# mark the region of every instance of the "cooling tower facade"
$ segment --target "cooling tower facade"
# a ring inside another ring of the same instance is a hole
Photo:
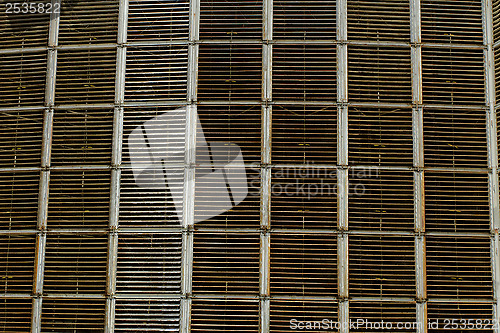
[[[500,1],[484,0],[227,0],[103,0],[45,1],[0,3],[0,280],[0,331],[5,332],[338,332],[399,332],[472,331],[499,332],[500,306],[500,226],[496,96],[500,82]],[[352,326],[348,322],[383,322],[394,327]],[[306,327],[321,322],[324,327]]]

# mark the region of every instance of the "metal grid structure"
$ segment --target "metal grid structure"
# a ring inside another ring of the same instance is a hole
[[[63,2],[61,15],[5,15],[5,0],[0,3],[0,137],[0,268],[4,290],[0,295],[0,331],[5,332],[172,331],[189,332],[290,332],[289,320],[318,320],[425,321],[439,318],[500,319],[499,192],[495,85],[500,79],[500,2],[493,0],[334,0],[236,0],[232,1],[204,0],[84,0]],[[183,187],[162,191],[139,188],[134,181],[125,140],[134,128],[153,117],[184,106],[189,110],[180,131],[186,152]],[[196,111],[208,140],[230,141],[241,146],[252,183],[247,200],[228,212],[194,225],[201,208],[214,205],[210,183],[196,182]],[[311,196],[303,193],[285,197],[273,189],[289,184],[328,185],[335,193]],[[174,195],[182,197],[182,217],[180,225],[172,205]],[[408,331],[435,331],[424,327]]]

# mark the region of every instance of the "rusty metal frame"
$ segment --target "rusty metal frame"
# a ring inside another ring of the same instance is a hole
[[[48,47],[47,56],[47,67],[45,97],[45,105],[43,130],[40,181],[38,203],[36,246],[34,275],[33,292],[32,322],[31,329],[31,333],[37,333],[41,331],[42,304],[45,256],[48,205],[50,174],[50,166],[54,102],[55,94],[55,85],[57,61],[57,52],[59,25],[59,16],[52,12],[50,15]],[[60,3],[60,0],[52,0],[52,4]]]
[[[427,332],[427,304],[426,281],[425,218],[424,158],[423,117],[422,71],[421,9],[420,0],[410,0],[410,22],[411,54],[412,92],[412,112],[413,146],[414,188],[414,199],[415,263],[416,302],[416,318],[422,325],[417,326],[417,333],[423,333]]]
[[[484,54],[485,78],[485,100],[487,108],[486,115],[486,123],[488,154],[488,167],[490,171],[488,176],[489,194],[490,218],[491,244],[491,257],[493,288],[493,297],[495,301],[493,308],[494,321],[500,321],[500,265],[499,242],[500,213],[499,202],[498,152],[496,104],[495,83],[495,62],[493,44],[494,44],[493,27],[493,7],[492,0],[482,0],[482,7],[483,34]],[[495,327],[493,332],[500,333],[500,327]]]

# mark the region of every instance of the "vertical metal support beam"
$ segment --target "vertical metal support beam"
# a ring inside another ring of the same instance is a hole
[[[339,322],[341,323],[339,332],[344,333],[349,331],[349,326],[343,324],[349,322],[349,286],[348,282],[349,270],[348,262],[349,258],[348,235],[345,233],[348,229],[348,195],[349,191],[348,172],[348,101],[348,56],[347,41],[348,37],[347,32],[347,0],[337,0],[336,5],[337,65],[337,103],[338,107],[337,140],[337,162],[340,167],[337,171],[337,226],[339,233],[337,237],[338,287],[339,304],[338,313]]]
[[[190,333],[191,327],[192,282],[193,260],[194,232],[193,228],[195,215],[195,181],[197,118],[197,105],[198,73],[199,37],[200,13],[200,0],[190,0],[188,61],[187,86],[187,101],[185,135],[185,156],[184,179],[182,234],[181,279],[181,290],[180,333]]]
[[[270,253],[271,236],[269,230],[271,226],[270,221],[271,185],[272,171],[270,166],[271,162],[272,126],[272,106],[269,104],[272,100],[272,72],[273,46],[271,42],[273,38],[273,0],[264,0],[263,3],[262,41],[262,100],[263,102],[262,113],[261,168],[261,224],[260,247],[260,304],[259,308],[260,316],[260,333],[268,333],[270,330]]]
[[[51,149],[53,122],[53,113],[55,100],[57,53],[56,48],[58,44],[59,23],[60,19],[59,14],[52,12],[50,15],[46,78],[44,122],[43,127],[42,142],[41,165],[39,188],[37,220],[37,227],[33,289],[32,318],[31,333],[39,333],[41,330],[42,302],[46,241],[46,235],[48,210],[50,172]],[[60,4],[60,0],[52,0],[52,5]]]
[[[488,176],[489,186],[490,230],[492,235],[491,244],[491,258],[493,285],[493,295],[495,302],[493,308],[493,320],[499,322],[500,320],[500,269],[499,238],[500,217],[499,202],[498,152],[496,113],[495,71],[493,22],[493,7],[492,0],[482,0],[483,35],[484,53],[485,79],[485,103],[487,107],[486,118],[487,124],[486,128],[487,132],[488,160],[489,175]],[[500,328],[496,327],[493,332],[500,333]]]
[[[125,85],[127,28],[128,24],[128,0],[120,0],[119,4],[118,25],[116,74],[115,79],[115,103],[113,123],[113,137],[112,142],[111,171],[110,200],[109,213],[108,251],[107,276],[105,322],[105,333],[114,333],[116,298],[116,282],[118,243],[119,212],[120,196],[121,167],[122,157],[123,125],[123,109]]]
[[[414,229],[416,234],[414,239],[415,253],[416,307],[416,317],[419,324],[416,332],[421,333],[427,332],[427,322],[426,263],[425,240],[425,208],[424,165],[423,110],[422,105],[423,101],[422,86],[422,63],[421,40],[421,7],[420,0],[410,0],[410,28],[411,50],[412,94],[412,102],[413,106],[412,111],[413,147],[414,187]]]
[[[498,301],[498,297],[500,294],[500,242],[500,237],[497,231],[491,238],[491,250],[490,250],[492,270],[493,286],[493,293],[495,301],[493,305],[493,315],[494,319],[498,319],[500,316],[500,309]],[[497,326],[494,330],[495,333],[498,333],[500,329]]]

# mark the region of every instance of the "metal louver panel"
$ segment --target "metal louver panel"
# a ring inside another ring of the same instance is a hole
[[[361,302],[353,301],[349,303],[349,317],[352,322],[356,322],[359,320],[364,320],[372,323],[376,322],[381,323],[382,321],[386,323],[390,322],[395,323],[416,323],[416,314],[415,303],[376,302]],[[350,330],[350,331],[363,333],[376,331],[366,324]],[[395,327],[391,330],[376,329],[379,331],[384,332],[417,332],[416,328],[410,328],[402,330],[396,330]]]
[[[109,205],[110,171],[51,171],[50,188],[47,225],[49,229],[56,228],[108,228]]]
[[[350,296],[368,297],[401,297],[405,296],[412,297],[415,293],[415,262],[414,237],[402,236],[367,236],[349,235],[349,292]]]
[[[410,2],[407,0],[390,0],[380,1],[358,0],[348,0],[347,4],[349,28],[349,39],[354,40],[358,40],[395,41],[409,41],[410,37]]]
[[[365,230],[392,231],[400,230],[411,231],[414,229],[414,214],[413,172],[407,172],[364,170],[358,171],[353,171],[353,176],[349,181],[350,188],[349,207],[349,228],[352,230],[367,231]]]
[[[57,104],[65,104],[114,103],[115,83],[116,49],[98,49],[96,50],[59,50],[57,60],[57,73],[55,99]]]
[[[120,234],[119,238],[117,264],[117,293],[180,293],[181,265],[181,235],[164,234],[146,235],[148,234],[134,235],[124,235]]]
[[[259,304],[258,300],[215,300],[193,299],[192,304],[192,311],[191,332],[232,332],[247,333],[258,332],[259,328]]]
[[[328,169],[322,168],[318,169],[304,168],[274,168],[272,171],[271,194],[271,224],[273,228],[306,229],[313,228],[336,229],[337,225],[337,197],[336,190],[337,182],[335,169]]]
[[[490,254],[490,239],[486,237],[484,238],[475,238],[470,236],[462,237],[437,237],[427,236],[426,244],[427,260],[427,289],[429,297],[477,298],[492,298],[492,287]]]
[[[10,111],[0,111],[0,167],[28,167],[39,166],[41,157],[43,119],[43,111],[24,110]]]
[[[115,326],[114,331],[119,332],[179,332],[179,321],[180,313],[179,300],[155,300],[129,299],[123,300],[119,298],[116,302]]]
[[[421,0],[421,6],[422,28],[422,42],[445,43],[475,43],[482,44],[483,40],[482,21],[482,0],[457,0],[453,1],[439,0]]]
[[[275,333],[289,333],[296,332],[299,330],[290,328],[290,321],[294,319],[298,321],[320,321],[327,319],[337,323],[338,320],[337,302],[331,301],[326,302],[316,300],[312,301],[288,300],[281,300],[272,298],[270,302],[270,332]]]
[[[224,142],[238,145],[242,152],[246,163],[255,162],[260,162],[261,154],[261,131],[260,127],[261,121],[261,108],[259,105],[247,106],[233,105],[235,106],[209,106],[199,105],[197,111],[200,121],[206,142]],[[198,145],[203,144],[199,141]],[[198,141],[202,138],[198,137]]]
[[[0,308],[2,312],[2,316],[0,316],[0,330],[3,332],[29,332],[31,327],[31,321],[32,301],[29,299],[21,299],[10,298],[6,299],[0,299]]]
[[[152,40],[167,40],[188,39],[189,29],[189,0],[176,1],[162,0],[129,0],[128,32],[127,37],[128,41],[134,42]]]
[[[303,101],[314,100],[323,100],[327,101],[336,100],[336,46],[312,45],[275,45],[273,48],[273,73],[272,77],[273,93],[273,99],[278,101],[283,100],[299,100]]]
[[[175,111],[182,106],[172,107],[124,108],[124,122],[123,163],[127,168],[122,169],[120,192],[120,227],[179,227],[182,216],[182,204],[184,180],[184,171],[183,167],[171,165],[184,161],[185,137],[185,113]],[[145,127],[143,130],[149,141],[150,149],[134,150],[133,155],[134,163],[142,163],[145,169],[141,172],[139,184],[135,179],[134,172],[130,167],[132,162],[130,149],[139,144],[130,134],[146,122],[149,124],[147,134]],[[169,153],[177,158],[169,159],[154,153],[169,139]],[[160,128],[167,116],[169,120],[168,134]],[[166,172],[171,177],[167,187],[162,180]],[[154,129],[157,123],[159,130]]]
[[[428,231],[473,232],[489,232],[490,228],[489,223],[488,182],[488,178],[487,174],[434,173],[426,172],[425,177],[425,185],[426,227]]]
[[[492,3],[493,24],[493,39],[495,43],[499,41],[500,41],[500,1],[496,0],[493,0]]]
[[[51,158],[51,165],[55,166],[71,164],[75,165],[80,164],[99,164],[103,165],[110,164],[111,160],[112,130],[113,131],[113,109],[91,109],[81,110],[77,109],[75,110],[55,110],[53,118],[53,128]]]
[[[6,107],[44,106],[46,71],[46,52],[37,52],[35,53],[26,53],[14,55],[0,55],[0,107]]]
[[[198,93],[198,98],[201,100],[207,99],[220,100],[261,100],[261,71],[262,65],[261,46],[230,44],[232,45],[199,45]]]
[[[0,238],[0,267],[1,287],[2,293],[31,293],[33,281],[35,250],[35,235],[2,235]]]
[[[44,277],[44,293],[63,293],[84,294],[88,293],[101,294],[105,292],[106,280],[107,250],[108,246],[107,237],[102,235],[68,234],[58,235],[48,234],[46,245]],[[94,316],[98,316],[99,312],[93,307]]]
[[[230,198],[215,195],[221,188],[220,177],[207,168],[196,168],[195,213],[195,220],[199,221],[196,225],[200,227],[245,228],[257,228],[260,223],[260,177],[258,168],[254,169],[247,168],[246,170],[235,169],[230,171],[235,180],[247,180],[247,184],[241,182],[236,184],[228,189],[232,193],[242,193],[248,188],[248,193],[245,199],[238,204],[233,206]],[[217,166],[218,170],[222,166]]]
[[[484,77],[483,50],[469,50],[450,48],[434,48],[422,47],[422,77],[423,101],[427,104],[476,105],[485,105],[484,90]]]
[[[258,294],[259,290],[259,264],[260,236],[256,233],[195,233],[194,237],[193,268],[193,290],[195,293],[240,294]]]
[[[40,47],[47,46],[49,25],[50,18],[49,14],[41,13],[14,13],[12,9],[10,13],[7,14],[8,4],[13,4],[13,2],[7,1],[3,1],[0,4],[0,49],[34,47]],[[46,7],[47,1],[45,0],[30,0],[29,3],[35,5],[37,9],[40,4],[44,4]]]
[[[5,172],[0,173],[0,211],[3,211],[0,215],[0,230],[12,230],[35,229],[37,224],[38,196],[38,186],[40,178],[39,172],[18,172],[13,173],[9,172]]]
[[[459,302],[447,303],[429,302],[427,306],[428,310],[428,320],[432,323],[439,321],[439,330],[430,325],[428,332],[432,333],[441,332],[446,325],[446,330],[457,328],[464,329],[459,332],[465,332],[476,331],[487,333],[494,333],[492,327],[496,324],[492,322],[493,315],[492,310],[492,305],[487,303],[463,303]],[[451,322],[455,318],[460,318],[460,321]],[[451,319],[446,322],[445,319]]]
[[[337,108],[333,106],[302,106],[274,105],[272,112],[272,158],[274,163],[301,163],[336,164],[337,160]]]
[[[424,144],[425,162],[426,166],[447,167],[487,167],[486,114],[484,110],[469,110],[465,111],[457,110],[446,110],[424,109]]]
[[[125,90],[125,99],[128,101],[151,101],[175,99],[184,100],[186,96],[187,82],[187,64],[188,60],[187,47],[183,46],[171,45],[173,46],[157,46],[138,48],[129,48],[127,54],[127,64]]]
[[[410,109],[399,109],[363,108],[349,107],[349,162],[353,165],[371,165],[412,166],[413,162],[413,154],[412,149],[413,145],[412,134],[412,113]]]
[[[121,175],[120,198],[120,226],[125,228],[148,227],[156,228],[167,227],[180,227],[182,219],[182,207],[184,171],[176,167],[174,170],[168,169],[165,171],[161,169],[153,169],[141,174],[141,186],[137,186],[132,169],[123,169]],[[171,177],[176,180],[175,183],[171,182],[166,187],[163,182],[158,182],[165,174],[166,171]]]
[[[336,39],[336,1],[332,0],[304,0],[300,1],[288,0],[275,0],[273,3],[273,33],[274,39],[294,39],[298,40],[317,39]]]
[[[59,28],[59,44],[63,45],[74,44],[116,43],[118,19],[118,6],[119,0],[87,0],[83,1],[62,1]]]
[[[232,0],[228,1],[214,0],[200,0],[200,6],[201,10],[200,17],[200,39],[206,39],[210,38],[219,39],[224,39],[228,38],[232,39],[253,38],[260,39],[262,28],[262,0]]]
[[[270,284],[271,290],[271,295],[275,297],[283,295],[306,296],[325,296],[335,297],[337,294],[337,240],[335,236],[331,234],[321,234],[315,233],[314,235],[300,234],[271,234],[271,280]]]
[[[411,71],[410,48],[394,47],[380,47],[358,46],[350,45],[348,49],[349,54],[348,61],[349,101],[354,102],[408,102],[412,101]]]
[[[104,323],[105,299],[59,299],[44,299],[43,303],[41,323],[42,332],[52,332],[57,333],[68,332],[102,332],[104,329]]]

